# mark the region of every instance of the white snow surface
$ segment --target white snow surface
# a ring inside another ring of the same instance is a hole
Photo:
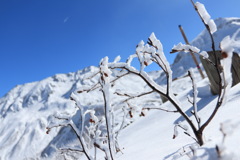
[[[14,160],[47,159],[60,160],[64,158],[58,148],[70,146],[79,147],[80,145],[72,130],[68,127],[52,129],[50,133],[46,135],[46,127],[50,124],[53,119],[53,115],[63,113],[69,115],[76,112],[74,102],[70,100],[71,93],[76,91],[83,90],[96,83],[99,77],[95,77],[90,80],[86,79],[100,70],[96,67],[92,66],[73,73],[63,74],[58,74],[40,81],[17,86],[0,99],[0,160]],[[175,139],[171,139],[174,133],[174,123],[181,121],[184,126],[186,124],[182,117],[177,113],[169,113],[157,110],[152,110],[145,112],[146,116],[142,117],[135,116],[133,123],[121,131],[119,139],[119,145],[123,152],[116,155],[116,159],[123,160],[186,160],[190,159],[195,160],[218,160],[215,148],[217,145],[222,154],[222,160],[240,160],[240,140],[239,136],[240,130],[240,110],[239,106],[240,94],[240,83],[229,90],[227,103],[220,108],[216,116],[204,132],[204,138],[205,144],[201,147],[197,146],[193,140],[184,134],[182,130],[178,129],[178,135]],[[181,52],[177,56],[171,67],[173,71],[173,78],[186,75],[190,67],[196,78],[196,84],[198,91],[197,101],[198,109],[198,115],[204,122],[215,106],[218,98],[210,93],[208,79],[201,80],[196,68],[190,57],[189,53]],[[228,35],[231,37],[240,27],[240,18],[220,18],[215,21],[218,30],[214,33],[217,48],[224,37]],[[193,110],[192,104],[189,103],[187,97],[192,94],[192,85],[189,77],[184,77],[177,80],[172,83],[174,93],[178,93],[178,98],[187,114],[190,115],[190,111]],[[128,93],[135,94],[148,91],[144,82],[139,78],[132,76],[127,76],[119,80],[114,87],[121,93]],[[84,93],[77,97],[82,106],[96,109],[96,114],[102,114],[102,104],[103,100],[101,91],[96,90],[88,94]],[[173,109],[171,104],[167,102],[163,104],[159,96],[155,94],[135,100],[134,106],[145,105],[148,107],[160,107],[168,109]],[[210,37],[205,29],[190,43],[203,51],[207,51],[211,50]],[[154,81],[164,86],[167,82],[163,71],[154,71],[149,73]],[[85,159],[84,155],[74,153],[65,155],[65,159]],[[75,123],[80,125],[79,116],[79,112],[72,118]],[[234,48],[236,52],[240,53],[240,45]],[[101,153],[97,159],[104,159]],[[226,135],[223,142],[223,131]],[[119,100],[114,98],[113,104]],[[195,151],[195,155],[192,154],[191,149]],[[114,60],[119,61],[120,57]],[[117,73],[112,72],[112,76]],[[236,39],[240,38],[239,34]]]

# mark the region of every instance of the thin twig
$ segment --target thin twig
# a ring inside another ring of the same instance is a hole
[[[191,71],[188,71],[188,74],[191,79],[193,91],[193,103],[192,103],[194,110],[193,114],[196,120],[198,125],[198,130],[200,127],[200,123],[201,121],[197,113],[197,98],[196,100],[197,96],[197,93],[195,92],[197,89],[195,85],[196,85],[195,82],[195,80],[193,76]]]
[[[158,93],[167,97],[169,101],[173,104],[176,109],[184,118],[190,126],[192,129],[195,135],[197,136],[198,132],[195,126],[191,120],[181,108],[177,102],[173,99],[172,95],[167,94],[160,90],[161,87],[158,85],[152,80],[146,77],[145,74],[142,73],[138,71],[133,67],[131,67],[123,63],[120,63],[116,66],[110,63],[108,67],[112,69],[119,68],[124,69],[131,73],[136,75],[143,79],[152,90]],[[201,146],[202,145],[201,142],[199,142]]]
[[[128,96],[129,98],[123,101],[126,102],[132,99],[137,98],[148,95],[149,94],[156,92],[152,90],[153,91],[146,92],[138,95],[132,96]]]
[[[79,149],[73,148],[60,148],[60,150],[65,152],[69,151],[74,152],[82,152],[84,151]]]
[[[101,86],[99,82],[97,83],[90,88],[88,89],[77,91],[77,93],[87,92],[87,93],[91,91],[95,90],[99,88],[101,88]],[[125,73],[123,74],[115,76],[118,77],[114,79],[109,83],[113,83],[123,77],[129,74],[130,73]]]
[[[142,109],[152,110],[151,109],[155,110],[159,110],[167,112],[171,112],[176,113],[179,111],[175,110],[171,111],[173,110],[162,109],[164,108],[151,107],[147,107]]]
[[[223,87],[222,86],[222,82],[223,78],[222,80],[221,73],[219,67],[219,57],[218,59],[217,54],[216,52],[214,39],[209,27],[208,24],[205,23],[198,10],[193,1],[194,0],[190,0],[192,3],[199,16],[206,28],[210,36],[210,37],[212,44],[212,48],[214,55],[215,61],[215,65],[214,65],[216,69],[219,80],[219,94],[216,106],[215,107],[215,108],[210,116],[207,121],[203,124],[199,130],[199,132],[203,132],[203,131],[208,125],[216,114],[218,110],[222,104],[223,99],[221,97],[226,93],[222,94]]]

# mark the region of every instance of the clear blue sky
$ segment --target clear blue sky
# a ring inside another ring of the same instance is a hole
[[[135,47],[141,39],[145,41],[153,31],[163,44],[165,52],[171,64],[176,56],[169,54],[171,47],[179,42],[184,42],[178,29],[178,24],[182,25],[190,41],[195,37],[203,30],[203,26],[193,8],[189,0],[0,0],[0,53],[1,57],[0,68],[0,98],[12,88],[17,85],[40,80],[58,73],[64,73],[73,72],[91,65],[97,65],[102,57],[108,56],[112,60],[119,54],[124,60],[129,55],[134,53]],[[240,0],[199,0],[199,2],[204,3],[212,18],[225,17],[240,17]]]

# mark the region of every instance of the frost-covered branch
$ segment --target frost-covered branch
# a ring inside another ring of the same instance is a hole
[[[89,87],[84,88],[86,87],[82,87],[81,90],[78,90],[77,93],[81,93],[86,92],[88,93],[97,89],[100,89],[101,87],[100,83],[99,82],[94,85]],[[119,80],[121,78],[129,74],[130,73],[122,73],[122,72],[119,74],[115,76],[117,77],[110,81],[112,82],[109,83],[114,84],[114,82]]]
[[[115,145],[114,138],[115,138],[113,130],[113,125],[114,125],[112,121],[113,119],[113,111],[111,107],[110,90],[110,85],[111,87],[110,80],[110,76],[112,72],[111,71],[108,67],[108,57],[106,57],[100,61],[100,72],[101,74],[100,83],[102,87],[102,91],[104,100],[104,108],[106,124],[107,132],[108,144],[110,155],[112,160],[114,160],[114,156],[115,152],[114,151]]]
[[[188,72],[190,79],[191,77],[193,92],[193,102],[192,102],[194,110],[192,113],[194,116],[196,120],[198,125],[198,129],[200,128],[201,124],[200,125],[201,121],[201,120],[199,116],[198,117],[197,102],[197,98],[198,92],[195,79],[194,75],[192,70],[189,70]]]
[[[175,124],[174,129],[173,139],[175,139],[178,135],[178,130],[177,129],[178,127],[182,129],[183,131],[184,129],[184,134],[185,134],[190,137],[195,141],[198,143],[199,143],[198,139],[194,138],[189,132],[189,129],[187,125],[182,125],[181,122],[177,122],[179,123]]]
[[[145,46],[143,40],[139,43],[136,49],[137,56],[140,62],[141,68],[139,72],[136,68],[132,67],[134,66],[129,66],[129,63],[120,62],[116,63],[108,63],[108,67],[111,69],[122,69],[127,71],[131,74],[137,75],[138,76],[143,79],[146,84],[156,93],[163,95],[168,98],[168,99],[173,105],[176,109],[177,112],[181,114],[188,123],[192,129],[196,136],[198,136],[197,133],[197,129],[193,123],[187,115],[182,109],[181,103],[180,103],[176,97],[172,92],[172,86],[171,88],[172,78],[172,71],[168,62],[163,52],[162,46],[161,42],[157,39],[153,32],[149,39],[148,45],[147,43]],[[166,75],[167,79],[167,87],[166,89],[161,86],[151,79],[148,74],[144,71],[144,68],[149,65],[147,64],[154,62],[158,64],[164,71]],[[199,144],[203,144],[201,135],[199,135],[198,142],[199,140]],[[151,60],[154,59],[154,61]]]
[[[200,49],[194,46],[193,46],[186,44],[182,44],[181,42],[178,44],[173,46],[172,51],[169,53],[182,52],[180,51],[187,52],[195,53],[201,56],[202,57],[214,66],[215,66],[215,62],[214,64],[209,58],[209,56],[207,52],[205,51],[200,51]]]
[[[191,0],[191,1],[200,17],[201,17],[203,23],[205,24],[208,29],[210,33],[211,34],[212,34],[217,31],[217,28],[215,23],[211,18],[211,17],[207,11],[206,11],[205,7],[202,3],[198,2],[197,2],[194,4],[193,0]]]
[[[68,147],[70,148],[61,148],[59,149],[63,152],[70,152],[68,151],[75,152],[82,152],[84,151],[77,148],[72,148]]]
[[[238,43],[239,45],[239,41],[236,40],[236,35],[239,34],[240,30],[240,28],[232,37],[228,36],[227,36],[221,41],[220,46],[222,54],[221,64],[222,68],[222,71],[219,76],[220,76],[221,80],[220,89],[221,91],[219,95],[217,103],[215,107],[215,108],[207,121],[203,124],[201,128],[202,130],[209,124],[216,114],[219,108],[226,103],[227,95],[226,95],[229,89],[231,88],[232,84],[232,72],[231,74],[232,59],[234,48]]]
[[[213,36],[213,33],[217,31],[217,28],[215,23],[211,18],[207,11],[206,10],[204,5],[198,2],[194,3],[193,0],[190,0],[195,9],[199,16],[206,28],[209,34],[212,44],[212,50],[214,55],[215,61],[215,65],[214,65],[218,74],[219,77],[218,77],[220,81],[219,84],[219,94],[221,94],[221,88],[220,90],[221,86],[220,88],[222,81],[220,75],[219,64],[219,60],[216,54],[215,43]]]
[[[114,94],[116,94],[120,96],[122,96],[129,97],[122,102],[126,102],[130,100],[135,98],[139,98],[143,96],[150,95],[148,94],[154,93],[153,89],[152,91],[146,92],[140,94],[132,95],[125,93],[121,93],[116,91]]]
[[[100,62],[98,71],[84,79],[91,79],[98,76],[99,81],[90,86],[81,86],[81,89],[71,94],[70,99],[75,102],[75,106],[80,110],[80,116],[81,126],[77,127],[73,121],[71,116],[56,115],[54,118],[61,122],[52,124],[47,129],[47,134],[52,128],[70,126],[76,135],[81,145],[82,149],[78,151],[84,153],[88,160],[92,160],[97,158],[97,149],[98,149],[104,152],[107,160],[114,160],[116,153],[120,151],[120,148],[118,144],[118,137],[126,122],[128,117],[133,118],[133,112],[141,111],[140,116],[145,116],[147,110],[153,109],[168,112],[178,113],[183,117],[187,124],[186,126],[179,123],[174,126],[174,139],[178,134],[177,128],[183,129],[185,134],[191,137],[200,145],[204,145],[203,136],[203,132],[204,130],[212,120],[216,114],[220,106],[226,102],[226,94],[231,85],[231,62],[235,39],[234,35],[232,38],[228,37],[224,38],[220,45],[222,52],[221,66],[217,58],[215,48],[215,43],[212,35],[217,29],[215,24],[207,12],[203,4],[197,2],[195,3],[191,0],[194,7],[208,31],[211,39],[213,52],[215,57],[215,64],[208,57],[208,53],[190,45],[185,45],[181,43],[173,47],[172,52],[178,52],[180,51],[196,53],[208,60],[215,67],[220,80],[219,87],[219,95],[217,103],[213,111],[205,122],[206,123],[201,124],[201,119],[198,114],[197,103],[197,97],[198,91],[192,70],[188,73],[192,81],[193,93],[193,97],[188,101],[193,105],[193,109],[192,113],[194,117],[193,120],[185,112],[184,107],[172,90],[172,72],[171,67],[164,54],[162,43],[157,38],[154,33],[151,34],[146,45],[143,40],[137,45],[135,54],[130,55],[126,61],[127,62],[121,62],[121,57],[117,56],[113,62],[109,62],[108,57],[103,58]],[[114,85],[119,79],[128,75],[135,75],[143,80],[148,88],[145,92],[139,93],[123,93],[120,91],[116,91]],[[130,100],[148,95],[153,93],[166,97],[173,106],[175,108],[170,110],[159,107],[149,107],[143,106],[139,107],[134,104],[130,104]],[[81,106],[81,104],[76,93],[89,93],[98,89],[101,91],[103,96],[102,107],[103,111],[102,115],[98,115],[94,109],[87,109]],[[166,76],[166,87],[155,82],[144,69],[153,63],[157,64]],[[118,115],[122,115],[120,122],[117,122],[116,114],[116,109],[112,103],[116,96],[125,97],[118,101],[117,105],[129,106],[123,109],[123,112]],[[132,62],[136,57],[140,64],[140,69],[135,68],[132,64]],[[95,156],[90,155],[90,146],[95,148]],[[77,151],[75,148],[66,148],[66,150],[73,151]],[[87,140],[84,136],[89,136]]]
[[[59,124],[51,125],[48,127],[47,128],[47,134],[49,133],[52,128],[61,127],[70,126],[76,135],[80,143],[82,148],[81,152],[83,152],[87,158],[89,160],[93,160],[93,158],[90,154],[87,147],[86,143],[81,134],[79,130],[72,120],[68,120]],[[60,118],[56,118],[58,119],[62,119],[61,116]]]
[[[151,49],[153,51],[152,53],[152,57],[163,70],[165,72],[167,79],[167,93],[165,94],[169,95],[172,94],[172,72],[169,62],[167,60],[163,51],[163,48],[161,43],[156,37],[154,33],[152,33],[149,38],[148,40],[149,40],[148,44],[151,46],[152,46],[158,50],[155,52]]]
[[[153,110],[159,110],[167,112],[171,112],[175,113],[179,112],[176,110],[169,110],[161,108],[155,107],[147,107],[142,109]]]

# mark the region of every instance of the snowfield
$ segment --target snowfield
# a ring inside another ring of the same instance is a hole
[[[74,102],[70,100],[71,93],[75,92],[84,86],[90,86],[98,82],[99,76],[91,79],[85,79],[98,71],[98,68],[92,66],[73,73],[63,74],[58,74],[40,81],[16,86],[8,93],[4,97],[0,98],[0,159],[4,160],[57,159],[55,160],[68,159],[87,159],[83,154],[74,152],[62,154],[59,148],[71,146],[72,147],[81,148],[76,136],[70,127],[54,128],[46,135],[46,129],[54,119],[53,115],[64,113],[66,116],[75,113],[73,120],[77,125],[81,125],[79,114],[75,106]],[[204,138],[205,144],[200,148],[192,138],[183,133],[185,131],[178,128],[178,136],[173,139],[175,124],[181,122],[182,125],[187,124],[179,113],[174,113],[151,109],[145,112],[144,116],[139,117],[139,111],[137,110],[132,119],[129,120],[129,125],[122,130],[119,136],[119,144],[121,151],[117,153],[116,159],[121,160],[186,160],[190,159],[195,160],[218,160],[218,151],[222,156],[221,160],[240,160],[240,104],[240,83],[229,90],[226,104],[222,106],[214,118],[204,131]],[[177,94],[177,97],[184,107],[186,114],[190,116],[193,108],[187,97],[192,94],[192,86],[190,77],[184,77],[191,68],[196,77],[196,84],[198,91],[197,101],[198,109],[198,115],[204,123],[216,105],[217,97],[211,94],[209,86],[209,82],[207,78],[202,80],[191,58],[189,53],[180,52],[171,66],[173,73],[173,78],[179,77],[183,77],[173,82],[173,92]],[[217,31],[213,34],[217,45],[227,35],[232,36],[240,27],[240,18],[220,18],[215,20],[216,25]],[[116,83],[114,87],[121,93],[125,92],[134,94],[148,91],[145,84],[141,79],[131,75],[120,79]],[[82,106],[96,109],[97,115],[104,114],[101,108],[103,101],[102,94],[98,89],[89,94],[85,93],[77,97]],[[175,110],[170,102],[163,103],[159,95],[152,94],[145,97],[133,100],[135,106],[150,107],[159,107],[170,110]],[[211,50],[211,45],[209,35],[205,29],[190,43],[203,51],[207,51]],[[162,70],[149,73],[152,79],[157,83],[165,86],[166,82],[166,78]],[[122,119],[121,104],[117,109],[119,122]],[[98,160],[104,160],[104,152],[98,151]],[[113,105],[118,106],[118,102],[121,98],[113,100]],[[240,45],[234,48],[236,52],[240,53]],[[240,40],[240,33],[236,38]],[[213,25],[213,31],[216,30]],[[118,73],[112,73],[113,76]]]

